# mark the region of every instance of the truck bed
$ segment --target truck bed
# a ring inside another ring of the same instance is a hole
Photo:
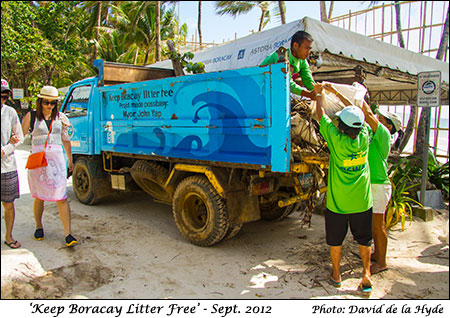
[[[289,85],[285,64],[281,63],[268,66],[159,79],[98,87],[98,97],[100,108],[95,134],[100,142],[95,145],[96,153],[110,152],[141,156],[151,155],[169,159],[194,160],[217,162],[251,166],[276,172],[289,172],[291,168],[290,115]]]

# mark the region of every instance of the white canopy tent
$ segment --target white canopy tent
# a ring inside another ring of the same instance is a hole
[[[311,34],[314,39],[310,63],[315,81],[325,80],[340,83],[350,83],[357,81],[365,84],[369,91],[373,100],[386,105],[415,105],[417,90],[417,74],[426,71],[440,71],[442,80],[441,87],[441,104],[448,105],[449,71],[449,64],[396,46],[307,17],[287,24],[241,38],[232,42],[202,51],[196,52],[193,62],[204,62],[206,72],[218,71],[257,66],[262,62],[265,57],[273,52],[280,46],[289,47],[292,35],[299,30],[303,30]],[[172,64],[169,60],[150,65],[154,67],[172,68]]]

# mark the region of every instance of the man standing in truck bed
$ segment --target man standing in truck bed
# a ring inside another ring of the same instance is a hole
[[[291,43],[291,48],[287,50],[289,61],[291,67],[290,78],[290,89],[291,93],[312,99],[315,99],[314,86],[315,82],[314,81],[307,61],[306,60],[310,53],[311,52],[313,39],[311,35],[304,31],[298,31],[292,36]],[[278,63],[278,52],[276,51],[265,58],[261,65],[266,65]],[[300,87],[295,81],[295,77],[298,75],[302,80],[303,84],[307,89]]]

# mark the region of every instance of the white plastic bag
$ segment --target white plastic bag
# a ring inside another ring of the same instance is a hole
[[[364,86],[357,82],[355,82],[351,85],[333,83],[325,81],[321,83],[328,83],[332,85],[337,91],[349,99],[352,103],[352,104],[361,108],[362,107],[364,98],[367,92],[367,90]],[[345,106],[339,98],[333,93],[326,89],[323,89],[322,96],[323,94],[323,104],[325,113],[329,118],[334,118],[336,113],[344,108]],[[311,104],[313,118],[314,118],[318,121],[321,119],[317,117],[316,101],[312,101]]]

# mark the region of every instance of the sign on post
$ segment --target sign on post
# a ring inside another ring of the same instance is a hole
[[[24,97],[24,89],[22,88],[13,88],[12,91],[12,98],[16,100],[23,99]]]
[[[425,202],[426,187],[428,174],[428,146],[429,142],[430,120],[431,107],[435,107],[440,106],[440,93],[441,71],[431,71],[429,72],[424,72],[418,73],[418,83],[417,106],[422,107],[425,114],[425,130],[422,169],[422,177],[420,199],[420,201],[424,206]]]
[[[424,107],[436,107],[440,105],[440,94],[441,72],[439,71],[432,71],[428,72],[422,72],[418,74],[418,87],[417,102],[417,106]]]

